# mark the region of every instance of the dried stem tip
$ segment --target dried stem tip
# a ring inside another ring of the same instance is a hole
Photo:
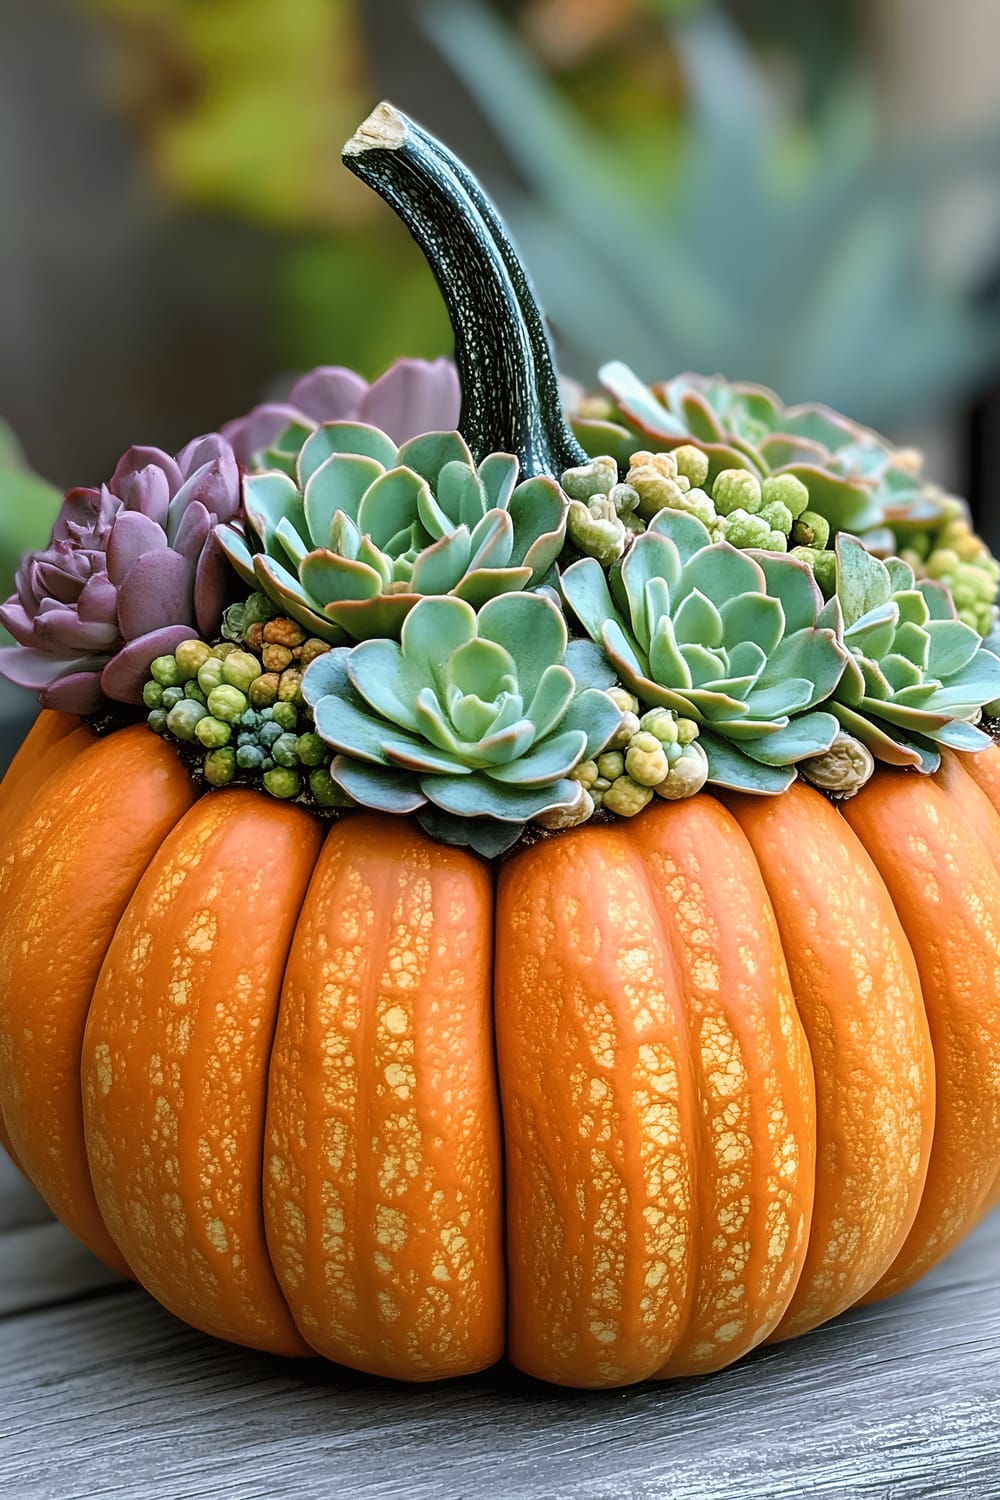
[[[343,156],[359,156],[367,151],[375,149],[396,150],[405,143],[408,133],[408,121],[390,102],[382,101],[370,114],[343,148]]]

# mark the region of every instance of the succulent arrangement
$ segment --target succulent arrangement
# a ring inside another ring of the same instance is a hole
[[[995,627],[1000,566],[973,531],[963,504],[921,478],[918,458],[821,405],[787,407],[766,388],[686,374],[650,388],[618,362],[600,370],[603,393],[578,398],[568,426],[543,322],[520,264],[489,202],[457,159],[412,125],[404,147],[383,151],[365,138],[344,158],[406,218],[436,272],[456,329],[455,362],[401,360],[371,385],[344,367],[323,367],[299,379],[284,402],[269,402],[171,458],[155,449],[132,449],[103,488],[69,492],[46,550],[26,557],[1,618],[16,638],[0,667],[52,705],[95,714],[109,701],[143,706],[151,729],[176,743],[204,788],[246,783],[328,814],[356,806],[417,818],[435,837],[497,856],[532,828],[552,832],[596,818],[634,817],[654,800],[690,797],[707,785],[763,795],[781,794],[799,775],[837,797],[854,795],[880,762],[933,772],[943,746],[973,752],[990,742],[977,721],[1000,696],[1000,661],[982,642]],[[483,313],[462,291],[468,276],[491,288]],[[441,184],[466,205],[457,228]],[[374,133],[397,128],[375,112]]]

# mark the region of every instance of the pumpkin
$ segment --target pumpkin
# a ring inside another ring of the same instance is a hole
[[[411,818],[355,809],[327,825],[306,807],[236,785],[201,796],[172,745],[135,723],[98,738],[71,715],[44,709],[0,788],[0,1124],[10,1152],[56,1213],[95,1253],[204,1333],[283,1355],[315,1354],[374,1374],[417,1382],[470,1374],[506,1355],[521,1372],[560,1385],[599,1388],[718,1370],[763,1342],[798,1336],[860,1302],[900,1292],[948,1252],[1000,1198],[1000,747],[944,757],[934,775],[881,765],[853,798],[837,805],[800,779],[774,797],[714,787],[618,821],[597,821],[522,843],[499,861],[432,837]],[[555,378],[522,274],[498,231],[472,246],[496,297],[470,297],[462,231],[412,188],[412,164],[384,118],[348,150],[356,171],[384,156],[379,190],[412,213],[447,294],[467,304],[458,361],[478,449],[515,445],[526,473],[552,474],[581,456],[551,413]],[[482,349],[500,349],[508,309],[526,390],[490,391]],[[467,175],[462,189],[482,217],[491,212]],[[422,137],[423,168],[444,160]]]
[[[105,1261],[139,1280],[170,1310],[204,1332],[282,1354],[318,1353],[361,1370],[414,1381],[466,1374],[507,1355],[525,1373],[567,1385],[597,1387],[718,1369],[765,1339],[798,1335],[860,1301],[900,1291],[949,1251],[1000,1194],[1000,749],[949,763],[932,779],[884,769],[841,811],[800,783],[779,798],[698,796],[655,808],[628,824],[580,828],[512,854],[494,877],[480,856],[436,843],[405,820],[358,813],[323,831],[303,810],[239,788],[195,800],[189,777],[170,749],[138,726],[96,741],[66,716],[43,712],[5,783],[0,964],[7,977],[0,1019],[0,1108],[13,1155],[59,1216]]]

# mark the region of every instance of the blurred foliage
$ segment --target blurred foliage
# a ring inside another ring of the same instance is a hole
[[[274,353],[279,367],[303,369],[332,361],[349,366],[371,380],[401,354],[429,358],[452,350],[452,335],[445,308],[430,271],[397,221],[380,227],[379,234],[350,232],[333,238],[311,237],[289,248],[273,294],[282,311],[274,330]]]
[[[689,367],[766,381],[789,399],[819,399],[888,426],[970,389],[997,365],[1000,319],[973,296],[983,260],[950,267],[932,262],[930,224],[948,215],[955,181],[983,175],[995,190],[1000,161],[1000,128],[973,139],[890,151],[881,144],[877,94],[858,63],[857,5],[823,0],[806,7],[768,0],[544,0],[400,0],[377,30],[360,0],[72,0],[116,38],[113,88],[175,203],[238,217],[278,239],[278,272],[261,293],[258,316],[276,364],[297,367],[335,358],[372,375],[399,352],[432,355],[449,347],[449,331],[432,281],[400,227],[339,163],[339,149],[376,94],[377,59],[366,54],[366,33],[392,46],[392,16],[415,16],[477,104],[519,175],[522,192],[487,174],[524,250],[574,373],[589,381],[603,359],[621,356],[651,379]]]
[[[122,49],[113,84],[120,102],[141,133],[165,182],[178,196],[275,224],[346,224],[372,217],[371,197],[352,176],[339,170],[340,146],[369,108],[370,89],[358,27],[358,0],[128,0],[77,0],[78,5],[112,23]]]
[[[76,0],[108,23],[119,47],[112,88],[175,201],[236,216],[279,233],[276,275],[262,292],[260,337],[270,339],[273,366],[300,369],[333,359],[374,377],[401,353],[431,357],[451,348],[450,327],[432,278],[401,224],[340,163],[341,146],[370,108],[373,90],[360,30],[358,0],[154,0]]]
[[[504,204],[554,323],[585,373],[615,352],[651,379],[690,368],[767,382],[790,400],[819,399],[878,425],[888,425],[970,388],[995,366],[1000,352],[1000,315],[977,305],[968,262],[950,273],[928,257],[929,226],[959,179],[983,173],[995,187],[1000,165],[1000,125],[971,138],[890,151],[879,147],[877,97],[857,69],[841,79],[815,120],[806,120],[782,101],[752,50],[716,6],[669,28],[684,86],[683,130],[649,129],[657,150],[656,168],[642,170],[565,101],[512,33],[475,0],[451,0],[428,9],[426,27],[502,140],[529,190]]]
[[[61,493],[31,471],[16,439],[10,429],[0,420],[0,601],[12,592],[15,571],[20,557],[26,552],[44,547],[62,499]]]

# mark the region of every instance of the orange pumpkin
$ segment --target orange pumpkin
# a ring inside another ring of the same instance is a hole
[[[1000,1195],[1000,749],[947,761],[933,778],[882,769],[842,811],[800,782],[780,798],[694,796],[633,819],[548,837],[491,868],[474,854],[434,843],[407,820],[357,813],[324,828],[304,810],[240,789],[198,799],[171,747],[139,727],[96,741],[64,716],[43,712],[0,791],[0,1114],[15,1157],[57,1214],[105,1261],[127,1271],[191,1325],[242,1344],[292,1355],[313,1351],[358,1369],[415,1381],[466,1374],[507,1355],[525,1373],[570,1386],[599,1387],[718,1369],[762,1341],[800,1334],[857,1302],[901,1290],[948,1252]]]

